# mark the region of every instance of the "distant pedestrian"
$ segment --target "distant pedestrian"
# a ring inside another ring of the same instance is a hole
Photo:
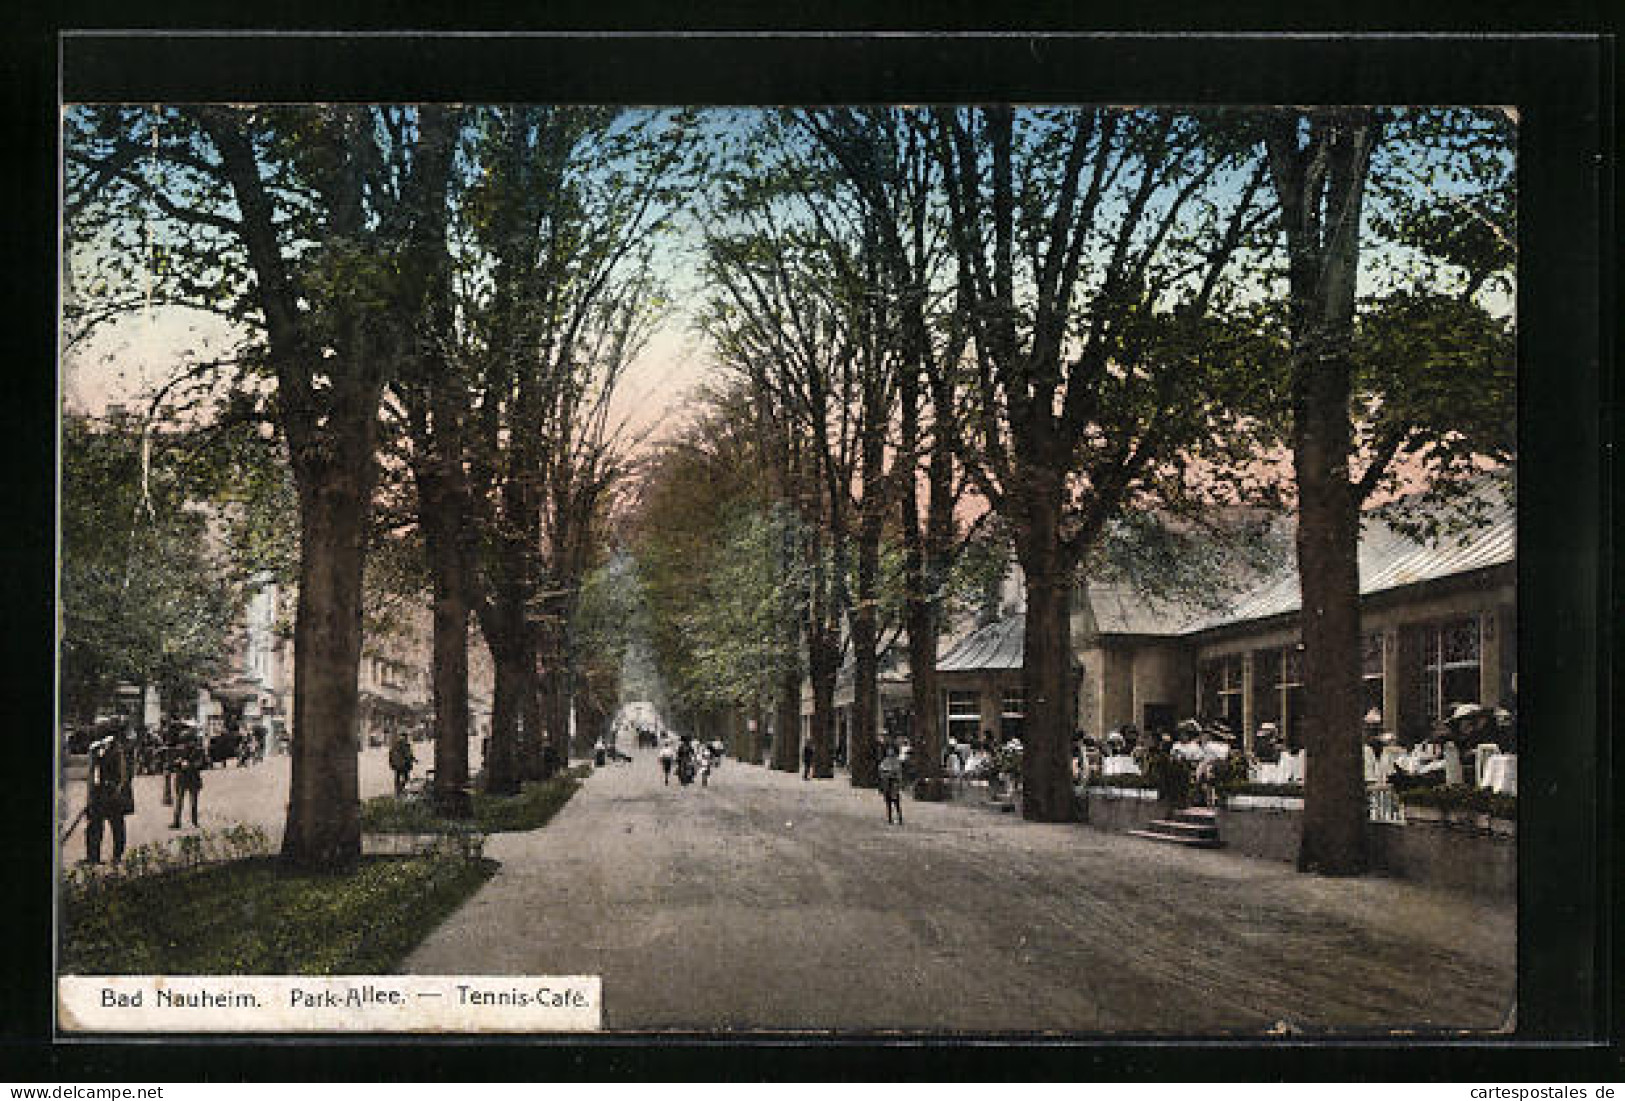
[[[815,754],[812,741],[810,737],[803,745],[802,755],[804,768],[803,773],[803,780],[811,780]]]
[[[116,730],[110,730],[89,746],[89,762],[86,805],[87,841],[86,861],[92,865],[100,862],[101,841],[104,823],[112,834],[112,864],[121,864],[126,842],[125,816],[133,811],[133,790],[131,786],[131,762],[122,738]]]
[[[195,828],[198,824],[198,799],[202,784],[202,772],[205,762],[204,748],[196,733],[190,733],[182,739],[177,749],[173,766],[174,776],[174,815],[170,829],[181,829],[183,808],[189,794],[191,798],[191,823]]]
[[[595,767],[603,768],[607,761],[607,745],[601,736],[596,739],[593,749]]]
[[[404,794],[415,764],[415,754],[407,734],[403,731],[397,733],[391,745],[388,758],[390,767],[394,774],[395,794],[398,799]]]
[[[698,771],[702,787],[707,787],[709,776],[712,771],[715,755],[711,746],[703,744],[699,747],[697,756],[698,766]]]
[[[688,735],[683,734],[676,751],[676,764],[677,774],[680,784],[684,786],[691,784],[695,776],[696,768],[696,756],[694,744]]]
[[[879,789],[885,804],[888,824],[892,822],[894,810],[897,824],[903,824],[903,819],[900,796],[902,777],[902,762],[895,742],[888,742],[885,747],[885,753],[878,766],[879,776]]]
[[[663,775],[663,784],[668,786],[671,776],[675,752],[669,737],[661,739],[658,756]]]

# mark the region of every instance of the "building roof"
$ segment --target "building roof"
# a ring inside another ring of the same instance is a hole
[[[1365,597],[1419,583],[1433,581],[1514,562],[1516,551],[1516,509],[1497,492],[1481,496],[1485,509],[1483,523],[1459,535],[1445,535],[1431,543],[1423,543],[1374,516],[1366,517],[1358,553],[1361,597]],[[1186,626],[1183,633],[1192,633],[1293,613],[1301,608],[1301,593],[1295,560],[1290,560],[1273,580],[1259,588],[1241,595],[1226,608],[1200,618]]]
[[[1484,508],[1481,523],[1459,535],[1445,535],[1430,543],[1417,540],[1376,516],[1367,516],[1358,550],[1362,597],[1512,563],[1516,552],[1516,509],[1497,491],[1479,495]],[[1220,609],[1170,598],[1151,598],[1135,592],[1131,586],[1088,583],[1084,588],[1098,635],[1182,636],[1294,613],[1302,606],[1296,562],[1290,555],[1280,568],[1261,584],[1244,590]],[[1017,612],[977,630],[950,647],[938,662],[939,672],[1007,671],[1023,667],[1024,615]]]
[[[1018,670],[1022,668],[1024,651],[1024,613],[1003,618],[977,630],[953,646],[938,660],[937,667],[939,672],[966,672],[988,670]]]
[[[1190,625],[1212,614],[1212,608],[1171,597],[1152,597],[1138,593],[1128,585],[1102,585],[1091,581],[1086,584],[1085,590],[1097,633],[1101,635],[1172,635],[1181,633]]]

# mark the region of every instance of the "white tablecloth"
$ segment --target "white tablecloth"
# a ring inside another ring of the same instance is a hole
[[[1301,750],[1296,753],[1282,752],[1277,767],[1277,778],[1273,781],[1265,781],[1285,784],[1292,783],[1300,783],[1304,782],[1305,758],[1305,751]]]
[[[1107,777],[1117,775],[1140,775],[1140,769],[1131,755],[1105,757],[1103,764],[1103,775]]]
[[[1490,757],[1485,768],[1485,779],[1484,786],[1499,794],[1515,795],[1517,791],[1517,757],[1513,754],[1503,754]]]

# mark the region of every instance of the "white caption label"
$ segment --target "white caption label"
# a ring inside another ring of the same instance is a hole
[[[602,1028],[601,981],[598,976],[540,977],[496,976],[368,976],[302,977],[208,976],[65,976],[59,979],[58,998],[60,1028],[69,1032],[439,1032],[447,1033],[592,1031]]]

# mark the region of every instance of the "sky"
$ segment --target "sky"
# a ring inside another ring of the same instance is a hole
[[[111,402],[141,407],[157,388],[190,365],[227,355],[237,336],[218,318],[195,311],[159,306],[128,316],[95,335],[81,346],[65,350],[60,375],[64,409],[76,413],[99,413]],[[629,437],[656,440],[681,420],[683,401],[717,372],[703,337],[695,330],[692,312],[706,293],[698,271],[700,228],[696,215],[689,215],[658,262],[670,279],[668,298],[673,304],[625,375],[613,404],[613,417],[624,422]],[[739,139],[747,111],[717,113],[713,124],[730,142]],[[1486,305],[1510,315],[1513,303],[1506,292],[1497,292]]]

